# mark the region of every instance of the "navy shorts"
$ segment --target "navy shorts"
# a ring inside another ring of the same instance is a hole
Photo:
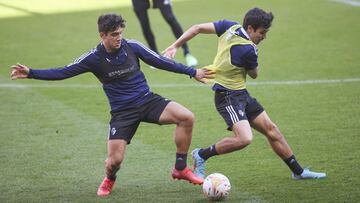
[[[146,10],[150,8],[150,0],[132,0],[132,2],[134,10],[139,11]],[[151,0],[153,8],[160,8],[166,6],[171,6],[171,0]]]
[[[232,129],[233,124],[242,120],[246,120],[251,121],[257,117],[261,113],[265,110],[255,98],[251,97],[246,89],[239,91],[215,91],[215,105],[217,110],[223,118],[228,126],[228,130]]]
[[[126,140],[129,144],[137,129],[140,123],[141,122],[145,122],[159,124],[159,119],[162,113],[167,105],[171,101],[159,95],[154,93],[149,94],[153,94],[141,105],[137,107],[118,111],[114,112],[111,112],[111,119],[109,125],[109,133],[108,138],[109,140],[116,139],[121,139]]]

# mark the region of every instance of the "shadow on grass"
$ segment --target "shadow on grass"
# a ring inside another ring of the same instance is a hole
[[[4,3],[0,3],[0,7],[3,7],[12,9],[23,12],[28,14],[35,15],[44,15],[40,13],[39,13],[26,9],[10,5]]]

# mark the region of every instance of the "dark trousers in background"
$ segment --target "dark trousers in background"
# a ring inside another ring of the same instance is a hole
[[[154,51],[158,53],[158,49],[155,41],[155,37],[151,29],[147,10],[149,7],[149,3],[145,1],[137,0],[133,0],[133,2],[134,10],[139,21],[141,26],[144,37],[146,40],[150,48]],[[169,25],[176,39],[180,37],[183,33],[183,31],[180,25],[176,19],[172,11],[172,8],[170,4],[166,4],[168,5],[156,5],[160,10],[161,13],[163,17]],[[184,55],[188,54],[189,53],[189,49],[187,44],[185,43],[182,47],[183,49]]]

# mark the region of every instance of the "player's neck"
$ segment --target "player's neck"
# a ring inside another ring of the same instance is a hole
[[[103,45],[105,49],[106,52],[109,53],[114,53],[118,51],[120,49],[121,45],[120,46],[119,48],[115,48],[110,46],[107,46],[104,42]]]

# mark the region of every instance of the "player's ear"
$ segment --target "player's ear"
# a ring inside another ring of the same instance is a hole
[[[105,37],[106,35],[106,33],[104,32],[100,32],[99,34],[101,38]]]
[[[255,32],[254,28],[250,25],[248,25],[247,30],[246,29],[247,33],[251,33]]]

